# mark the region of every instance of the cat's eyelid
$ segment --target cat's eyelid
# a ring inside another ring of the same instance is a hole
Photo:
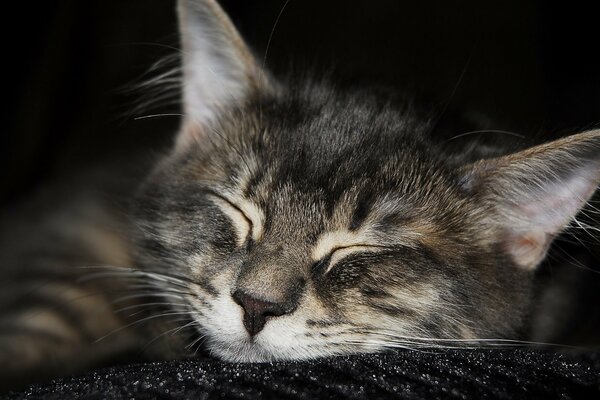
[[[359,246],[366,247],[370,246],[373,247],[381,246],[381,244],[376,243],[363,233],[346,231],[336,231],[332,232],[328,232],[321,235],[313,249],[312,254],[313,261],[318,261],[331,254],[335,251]]]
[[[235,209],[238,212],[242,214],[250,226],[247,231],[247,236],[244,238],[251,237],[253,241],[258,241],[262,238],[264,222],[265,217],[263,211],[253,202],[240,196],[233,192],[226,192],[226,194],[216,193],[212,190],[207,193],[215,199],[219,199]]]
[[[338,231],[326,232],[320,236],[312,252],[312,260],[317,263],[328,258],[328,261],[325,273],[327,273],[343,258],[351,254],[363,252],[375,252],[395,248],[401,246],[412,247],[408,244],[402,243],[384,244],[366,230],[360,231]]]
[[[242,209],[241,207],[237,205],[232,201],[221,195],[210,193],[209,195],[212,199],[213,203],[217,205],[232,222],[236,231],[239,246],[243,245],[247,240],[249,236],[252,237],[254,229],[254,223]]]
[[[365,252],[370,252],[379,251],[390,248],[385,246],[379,245],[372,245],[354,244],[349,246],[333,248],[329,256],[329,261],[325,273],[326,274],[342,259],[346,257],[351,254]]]

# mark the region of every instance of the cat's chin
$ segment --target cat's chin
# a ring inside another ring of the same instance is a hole
[[[255,341],[248,340],[228,345],[221,343],[207,341],[207,347],[210,354],[224,361],[240,363],[260,363],[281,361],[304,360],[323,357],[331,354],[326,351],[320,351],[315,348],[309,350],[299,348],[287,349],[282,347],[276,348],[272,346],[266,346]]]
[[[255,363],[312,359],[334,355],[347,354],[351,352],[340,352],[341,348],[336,352],[322,343],[310,343],[295,336],[289,338],[286,331],[282,332],[273,327],[269,330],[265,330],[255,337],[251,337],[243,330],[230,330],[227,334],[215,335],[205,333],[204,347],[211,355],[228,362],[249,363]]]
[[[312,347],[310,351],[305,350],[299,340],[296,345],[286,338],[286,332],[276,332],[279,330],[272,328],[264,331],[253,337],[247,334],[245,330],[241,329],[236,329],[232,327],[226,334],[211,334],[211,332],[205,332],[205,340],[204,345],[211,355],[228,362],[250,362],[254,363],[280,361],[307,359],[322,356],[321,352],[316,348]]]
[[[280,354],[274,354],[260,345],[248,342],[225,347],[221,345],[209,345],[208,347],[211,354],[224,361],[242,363],[257,363],[288,360],[293,358],[283,356]]]

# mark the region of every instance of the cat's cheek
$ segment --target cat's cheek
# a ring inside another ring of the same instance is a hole
[[[215,276],[223,274],[232,275],[236,273],[239,269],[243,258],[240,250],[237,250],[232,253],[222,253],[213,251],[209,248],[205,248],[203,252],[193,252],[182,256],[183,262],[187,268],[197,280],[212,280]]]
[[[311,271],[311,279],[318,288],[324,289],[337,287],[340,288],[354,287],[360,279],[368,265],[354,260],[345,258],[339,259],[329,257],[323,265],[315,264]]]

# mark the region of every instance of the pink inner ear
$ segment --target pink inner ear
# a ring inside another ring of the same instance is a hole
[[[499,231],[499,236],[494,235],[493,239],[498,240],[504,251],[513,258],[516,263],[524,268],[534,269],[544,257],[551,242],[576,216],[593,194],[600,183],[600,130],[592,130],[531,148],[514,154],[493,159],[479,161],[461,171],[465,177],[464,188],[478,194],[483,194],[485,200],[494,210],[489,213],[492,225]]]
[[[523,220],[526,231],[540,231],[554,235],[560,232],[576,215],[592,195],[596,188],[595,182],[587,171],[578,171],[579,173],[564,181],[555,182],[548,182],[536,185],[533,190],[515,201],[517,208],[517,213]]]
[[[516,264],[524,268],[533,269],[542,261],[545,256],[552,239],[552,235],[547,234],[541,231],[531,231],[518,234],[511,234],[504,240],[504,249],[513,259]]]
[[[533,269],[542,261],[554,237],[562,231],[576,215],[596,189],[596,185],[593,179],[592,171],[581,169],[563,181],[536,182],[529,191],[520,189],[509,204],[504,205],[504,211],[511,216],[510,221],[513,221],[507,227],[507,235],[504,240],[504,248],[518,265],[528,269]]]

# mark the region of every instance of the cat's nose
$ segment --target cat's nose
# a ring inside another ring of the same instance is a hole
[[[243,322],[244,326],[250,335],[253,336],[260,332],[264,327],[268,318],[280,316],[292,311],[286,308],[284,305],[273,302],[265,301],[254,297],[238,289],[232,295],[234,301],[242,307],[244,311],[244,315]]]

